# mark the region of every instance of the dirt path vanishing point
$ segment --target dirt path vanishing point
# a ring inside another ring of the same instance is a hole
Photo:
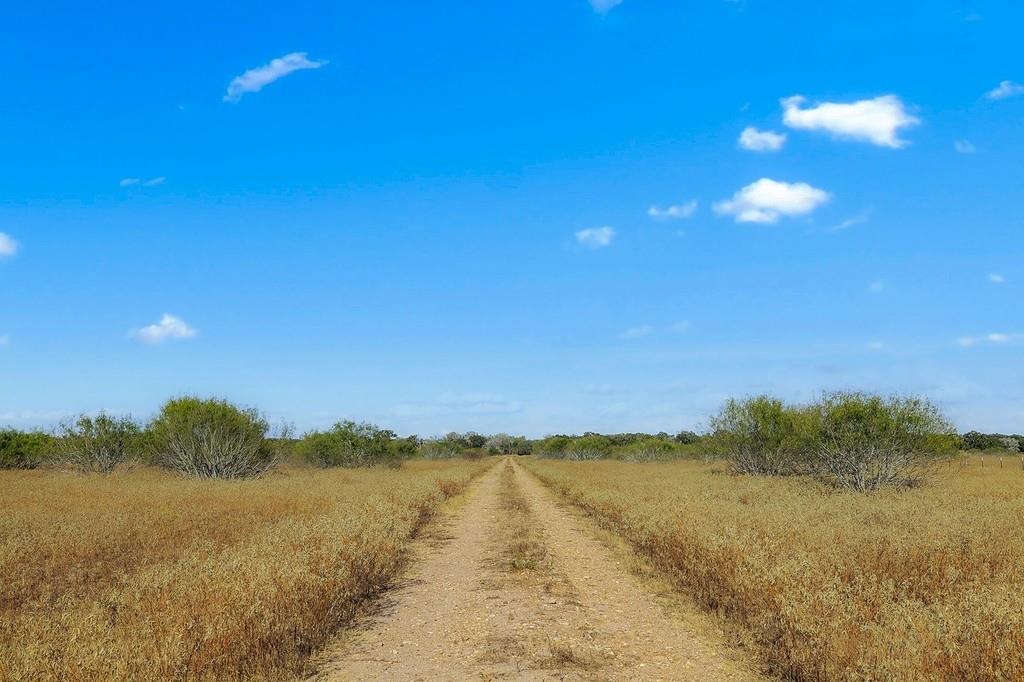
[[[563,508],[543,485],[510,459],[501,461],[474,484],[459,507],[414,544],[410,565],[398,586],[384,595],[358,624],[323,656],[317,681],[374,680],[754,680],[753,668],[735,662],[659,605],[640,580],[629,574],[577,516]]]

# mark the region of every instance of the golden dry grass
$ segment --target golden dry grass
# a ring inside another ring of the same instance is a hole
[[[0,680],[156,680],[283,679],[303,672],[309,655],[345,624],[361,601],[384,586],[400,564],[404,544],[441,501],[459,491],[491,462],[448,461],[407,463],[401,470],[287,470],[257,481],[235,482],[184,480],[157,470],[142,470],[105,477],[41,471],[0,471]]]
[[[806,481],[731,476],[702,463],[643,464],[530,460],[528,468],[652,560],[699,603],[740,626],[757,641],[766,664],[774,673],[797,679],[910,679],[1007,680],[1024,679],[1024,472],[1017,466],[980,468],[976,459],[966,470],[952,465],[924,488],[868,494],[838,492]]]

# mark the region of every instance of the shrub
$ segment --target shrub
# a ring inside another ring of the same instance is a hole
[[[442,438],[424,441],[420,446],[419,451],[422,456],[427,459],[448,459],[460,456],[465,449],[465,445],[458,434],[451,433]]]
[[[956,437],[954,429],[935,406],[926,400],[912,397],[883,397],[858,393],[837,393],[824,396],[814,409],[820,422],[820,437],[814,452],[817,472],[840,486],[860,491],[874,490],[887,486],[912,485],[920,481],[935,461],[952,453]]]
[[[485,447],[486,451],[490,454],[505,455],[528,455],[532,450],[531,444],[524,436],[513,436],[506,434],[497,434],[487,439]]]
[[[40,432],[25,432],[12,429],[0,429],[0,469],[32,469],[37,467],[46,460],[54,446],[52,437]]]
[[[149,431],[151,446],[157,463],[185,475],[203,478],[251,478],[260,476],[276,463],[276,452],[266,438],[269,427],[267,420],[255,409],[238,407],[224,400],[216,399],[203,399],[189,396],[168,400],[150,426]]]
[[[711,439],[712,447],[729,460],[734,471],[738,473],[776,475],[806,473],[810,470],[809,453],[817,437],[815,419],[806,409],[784,405],[780,400],[765,396],[740,400],[730,399],[718,415],[711,419],[712,434]]]
[[[409,454],[407,446],[395,445],[395,435],[392,431],[379,428],[372,424],[355,422],[347,420],[336,423],[329,431],[307,433],[297,445],[297,452],[309,462],[322,467],[340,466],[345,467],[371,466],[378,464],[399,465],[404,457]]]
[[[573,441],[572,437],[561,435],[554,435],[545,438],[536,443],[534,450],[540,457],[555,458],[564,458],[567,449],[569,448]]]
[[[566,458],[572,460],[593,460],[606,458],[611,455],[614,445],[612,437],[589,433],[581,437],[574,439],[566,449]]]
[[[630,444],[621,448],[620,452],[616,453],[622,459],[628,461],[641,462],[665,460],[674,458],[681,454],[681,449],[679,445],[662,437],[650,437]]]
[[[56,450],[59,460],[85,472],[110,473],[119,466],[133,463],[139,458],[141,441],[141,428],[130,416],[116,417],[101,413],[94,418],[82,415],[73,424],[65,424],[60,427]]]

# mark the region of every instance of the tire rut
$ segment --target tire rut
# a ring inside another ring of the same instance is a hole
[[[571,514],[557,504],[552,493],[508,457],[487,472],[466,493],[461,507],[434,524],[432,532],[414,542],[406,574],[324,655],[316,680],[733,680],[753,677],[664,612],[654,599]]]

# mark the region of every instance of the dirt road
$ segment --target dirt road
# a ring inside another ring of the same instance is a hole
[[[626,571],[610,549],[597,540],[589,523],[557,502],[550,491],[510,459],[490,469],[470,490],[460,506],[434,527],[434,532],[417,541],[406,576],[324,657],[317,680],[733,680],[754,679],[751,669],[695,633],[674,614],[661,607],[642,581]]]

